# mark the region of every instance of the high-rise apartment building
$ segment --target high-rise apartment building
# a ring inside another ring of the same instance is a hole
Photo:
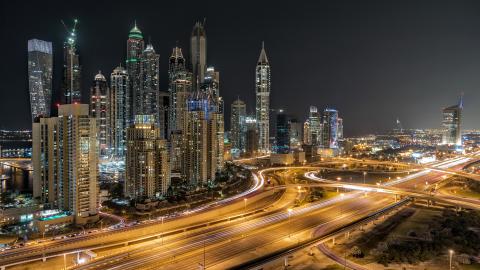
[[[52,83],[53,61],[52,43],[50,42],[36,39],[28,40],[28,68],[29,90],[32,121],[41,116],[46,117],[50,116],[52,97]]]
[[[126,96],[126,113],[128,117],[128,121],[127,126],[133,125],[134,117],[135,113],[140,110],[140,106],[141,102],[140,97],[139,99],[142,89],[142,82],[143,78],[142,71],[142,55],[144,51],[144,41],[142,33],[135,23],[134,27],[130,31],[128,36],[127,45],[127,51],[126,66],[127,72],[129,76],[129,90]]]
[[[259,136],[258,135],[258,126],[255,117],[251,116],[247,116],[245,121],[246,127],[246,154],[253,157],[257,155],[258,151]]]
[[[159,96],[159,86],[158,82],[159,78],[159,55],[155,51],[152,44],[148,44],[143,52],[141,60],[142,64],[141,69],[141,74],[142,78],[141,85],[141,90],[140,94],[135,97],[138,103],[135,111],[135,115],[154,115],[157,127],[161,128],[160,119]]]
[[[322,137],[322,142],[321,146],[324,148],[329,148],[333,149],[338,148],[338,111],[334,109],[328,108],[326,108],[323,113]]]
[[[337,135],[338,139],[343,139],[343,118],[340,118],[340,116],[337,120]]]
[[[276,122],[276,137],[275,135],[276,144],[275,149],[277,154],[285,154],[289,153],[290,140],[289,133],[289,123],[287,114],[282,110],[277,111]]]
[[[100,157],[105,157],[110,154],[109,145],[111,132],[110,129],[110,106],[109,97],[110,95],[108,85],[106,79],[103,74],[99,70],[99,73],[95,76],[93,84],[90,91],[90,116],[96,120],[97,130],[97,137],[99,148],[99,153]]]
[[[146,199],[155,199],[165,195],[170,184],[170,174],[168,152],[166,140],[162,139],[159,128],[156,125],[155,115],[136,115],[135,120],[133,125],[127,129],[126,175],[125,186],[125,194],[132,199],[142,203]]]
[[[204,81],[206,69],[207,59],[207,45],[206,34],[204,26],[204,23],[197,21],[194,26],[192,32],[190,42],[190,54],[192,73],[193,73],[192,80],[194,90],[199,90],[201,85]]]
[[[231,124],[230,132],[231,136],[232,148],[240,151],[241,152],[245,152],[246,148],[246,104],[238,98],[231,105],[231,117],[230,126]]]
[[[118,157],[120,158],[125,156],[125,151],[126,131],[128,122],[127,105],[127,95],[129,88],[129,78],[127,70],[120,66],[114,69],[110,77],[111,86],[109,100],[109,125],[110,134],[109,138],[110,140],[108,144],[113,157]]]
[[[187,72],[185,65],[185,60],[183,56],[181,48],[175,47],[169,60],[169,92],[170,98],[169,102],[168,137],[173,132],[181,131],[183,128],[184,118],[184,114],[187,110],[187,99],[192,89],[192,82],[191,73]]]
[[[256,121],[258,126],[259,138],[259,142],[258,146],[260,152],[264,153],[268,153],[270,150],[269,139],[269,135],[270,105],[271,76],[270,65],[268,61],[264,46],[262,42],[262,47],[260,55],[257,63],[255,75],[256,99]]]
[[[308,118],[309,123],[309,127],[311,142],[312,145],[321,145],[322,127],[321,117],[319,112],[318,111],[317,107],[313,106],[310,106],[309,115],[309,120]]]
[[[98,153],[96,139],[96,119],[89,117],[89,106],[85,104],[68,104],[59,106],[59,117],[40,118],[38,123],[33,123],[32,149],[33,147],[32,160],[34,171],[34,183],[33,196],[41,202],[51,208],[57,208],[69,212],[73,217],[76,224],[83,224],[98,220],[98,194],[97,183]]]
[[[290,119],[288,124],[289,126],[290,147],[291,151],[293,149],[300,149],[302,144],[303,144],[303,123],[300,122],[296,119]]]

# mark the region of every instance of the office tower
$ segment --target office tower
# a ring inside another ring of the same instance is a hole
[[[442,124],[443,132],[442,143],[444,144],[461,146],[462,144],[461,132],[461,128],[463,104],[463,95],[458,104],[443,109],[443,119]]]
[[[275,135],[276,143],[276,153],[281,154],[285,154],[289,153],[290,140],[289,133],[289,123],[288,118],[285,112],[281,109],[277,112],[276,119],[276,137]]]
[[[76,224],[82,224],[98,221],[98,196],[97,183],[98,153],[96,139],[96,119],[89,117],[89,106],[85,104],[68,104],[59,106],[59,117],[40,118],[38,123],[34,123],[32,140],[33,150],[32,158],[34,169],[34,197],[51,208],[56,208],[70,212]]]
[[[127,52],[126,67],[129,77],[129,90],[126,97],[126,112],[128,117],[128,121],[127,126],[133,124],[135,112],[140,109],[140,101],[139,96],[142,90],[142,56],[144,49],[144,41],[142,33],[135,23],[134,27],[130,31],[128,36],[127,45]]]
[[[111,132],[109,128],[110,126],[110,113],[109,98],[110,94],[106,79],[103,74],[99,71],[99,73],[95,76],[93,84],[91,88],[90,94],[90,116],[96,120],[97,130],[97,137],[99,148],[99,154],[101,158],[106,157],[109,153],[109,147],[108,143],[110,139]]]
[[[230,127],[231,136],[232,148],[240,151],[241,152],[245,152],[246,142],[246,104],[238,98],[231,105],[231,122],[230,120],[231,128]]]
[[[170,184],[170,173],[166,140],[161,139],[159,128],[155,124],[155,115],[136,115],[135,120],[133,125],[127,129],[126,175],[125,184],[125,191],[127,196],[138,202],[142,202],[146,199],[152,199],[159,198],[165,194]]]
[[[259,140],[258,131],[257,127],[258,127],[256,119],[252,116],[247,116],[245,121],[246,127],[246,151],[247,155],[252,156],[256,156],[258,152],[258,146]]]
[[[29,87],[32,121],[41,116],[46,117],[50,116],[52,93],[52,72],[53,60],[52,43],[50,42],[36,39],[28,40],[28,69]]]
[[[159,127],[161,132],[161,138],[163,139],[167,139],[168,126],[169,114],[169,110],[170,96],[169,92],[163,91],[159,91],[158,100],[159,98],[158,109],[159,113],[159,117],[158,122],[160,123]]]
[[[159,99],[159,86],[158,82],[159,76],[159,55],[155,51],[152,44],[148,44],[145,49],[142,55],[142,67],[141,71],[142,75],[142,84],[141,91],[140,95],[136,97],[139,101],[137,109],[134,114],[143,115],[154,115],[156,124],[160,129],[160,125],[159,118],[160,120]]]
[[[203,92],[205,92],[209,94],[215,104],[215,111],[216,111],[220,113],[224,113],[224,105],[222,97],[220,96],[219,89],[220,83],[219,72],[215,71],[214,67],[208,67],[206,71],[206,75],[205,76],[204,81],[201,87]]]
[[[183,56],[181,48],[175,47],[169,60],[169,93],[170,97],[169,104],[168,136],[173,132],[179,131],[183,130],[184,114],[187,110],[187,99],[192,87],[191,73],[187,72],[185,65],[185,60]]]
[[[320,113],[318,111],[317,107],[313,106],[310,106],[309,117],[309,124],[311,140],[311,144],[314,145],[320,145],[321,143],[322,126]]]
[[[75,20],[72,30],[68,30],[69,34],[63,46],[63,76],[62,89],[64,97],[64,104],[81,103],[81,68],[79,60],[79,55],[77,54],[76,41],[77,38],[76,33],[76,28],[77,20]]]
[[[312,145],[312,137],[310,125],[310,120],[308,119],[304,122],[303,127],[303,143],[306,145]]]
[[[258,127],[259,135],[259,142],[258,146],[260,152],[264,153],[268,153],[270,151],[269,144],[269,124],[270,96],[271,84],[270,82],[271,78],[270,67],[264,47],[264,43],[262,41],[262,49],[257,63],[255,76],[256,96],[256,119]]]
[[[207,52],[207,45],[205,29],[203,23],[197,21],[194,26],[192,31],[191,38],[190,50],[191,66],[193,75],[192,78],[193,82],[192,82],[194,90],[199,90],[201,85],[204,81],[206,68]]]
[[[127,95],[129,88],[129,77],[126,69],[120,66],[113,70],[110,77],[111,85],[109,101],[109,118],[110,142],[108,143],[112,156],[121,158],[125,156],[125,149],[126,131],[128,122],[127,105]]]
[[[337,123],[337,138],[339,139],[343,139],[343,119],[339,117],[338,116]]]
[[[337,127],[338,111],[334,109],[326,108],[323,113],[322,136],[322,144],[321,144],[323,148],[338,148],[338,136]]]
[[[303,123],[302,123],[295,119],[290,119],[288,124],[289,126],[290,147],[290,149],[299,149],[303,143]]]

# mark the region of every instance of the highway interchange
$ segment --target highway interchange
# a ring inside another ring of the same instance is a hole
[[[148,222],[135,225],[127,222],[117,228],[106,228],[90,234],[64,239],[47,241],[12,250],[6,250],[0,254],[0,265],[9,269],[25,269],[30,266],[39,269],[87,269],[198,269],[204,267],[211,269],[223,269],[232,268],[254,259],[297,244],[312,237],[313,233],[319,230],[326,233],[391,205],[402,196],[428,200],[436,200],[458,206],[473,208],[479,207],[478,201],[435,193],[435,185],[445,180],[445,175],[459,173],[464,166],[477,160],[476,155],[454,158],[419,168],[405,176],[380,185],[374,185],[338,182],[318,177],[316,173],[323,163],[310,166],[271,168],[253,171],[254,182],[251,188],[239,195],[173,216],[159,218]],[[306,196],[308,189],[320,185],[342,188],[342,195],[296,207],[293,202]],[[266,184],[266,179],[273,179],[275,188]],[[296,177],[302,178],[302,184],[293,184]],[[348,165],[356,161],[342,160],[341,162]],[[278,183],[279,179],[287,183]],[[47,257],[45,263],[40,260]],[[281,177],[274,175],[280,172]],[[367,163],[376,161],[362,161]]]

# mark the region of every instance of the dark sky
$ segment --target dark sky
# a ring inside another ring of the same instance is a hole
[[[303,121],[307,114],[309,105],[315,105],[322,109],[326,106],[337,108],[344,119],[346,136],[389,129],[394,126],[395,119],[399,117],[405,128],[435,128],[440,126],[442,107],[456,103],[460,93],[465,92],[464,128],[479,128],[480,117],[480,1],[287,1],[290,4],[279,4],[286,1],[195,1],[96,1],[0,1],[0,50],[2,57],[0,69],[0,128],[30,128],[30,115],[27,79],[27,39],[38,38],[54,42],[55,83],[54,92],[58,97],[61,75],[61,47],[66,33],[59,20],[79,19],[78,46],[83,68],[83,91],[85,98],[97,70],[109,75],[115,66],[124,61],[127,35],[135,20],[146,37],[151,36],[152,42],[160,58],[161,89],[166,90],[168,58],[177,39],[187,57],[189,36],[195,21],[207,18],[206,30],[208,41],[208,63],[220,71],[221,85],[220,91],[225,100],[227,119],[230,112],[230,104],[238,95],[247,102],[247,110],[254,111],[254,71],[263,39],[272,68],[272,108],[283,108]]]

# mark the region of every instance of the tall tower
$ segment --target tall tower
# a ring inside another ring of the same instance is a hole
[[[317,145],[317,146],[321,144],[322,125],[321,120],[320,113],[318,112],[318,108],[315,106],[310,106],[309,117],[308,122],[309,120],[309,129],[311,141],[312,146],[313,145]]]
[[[338,124],[338,111],[334,109],[326,108],[323,113],[322,137],[322,147],[327,148],[338,148],[338,130],[337,132]]]
[[[191,36],[190,52],[191,64],[193,76],[193,89],[198,90],[204,81],[206,69],[207,51],[207,43],[205,30],[204,26],[205,24],[198,21],[194,25]]]
[[[159,55],[155,51],[152,44],[150,42],[146,47],[143,53],[142,58],[142,84],[141,93],[139,97],[140,101],[139,103],[140,107],[139,110],[135,110],[135,114],[144,115],[155,115],[155,122],[157,127],[160,128],[159,92],[159,85],[158,81],[159,77]]]
[[[126,69],[120,66],[113,70],[110,77],[111,87],[110,91],[109,104],[110,142],[108,143],[111,153],[115,157],[125,157],[125,148],[126,132],[128,120],[126,108],[127,102],[126,97],[129,87],[129,77]]]
[[[442,120],[443,133],[442,142],[443,144],[460,146],[462,145],[461,130],[462,115],[463,105],[463,95],[462,95],[458,104],[443,109],[443,122]]]
[[[127,45],[127,49],[126,68],[130,79],[129,86],[129,90],[126,96],[126,112],[128,117],[128,121],[127,126],[133,124],[134,118],[135,113],[140,109],[140,99],[139,97],[142,90],[142,56],[144,49],[144,41],[142,33],[135,23],[134,27],[130,31],[128,36]]]
[[[77,54],[76,47],[77,36],[76,35],[76,26],[78,21],[75,18],[73,27],[71,30],[67,29],[68,33],[68,36],[63,46],[63,76],[62,89],[64,96],[64,104],[81,103],[81,68],[79,60],[79,55]]]
[[[255,76],[256,98],[256,119],[258,127],[259,135],[259,142],[258,146],[259,152],[263,153],[267,153],[270,151],[269,142],[269,119],[270,101],[271,79],[271,74],[270,67],[264,47],[264,43],[262,41],[262,47],[260,55],[257,63]]]
[[[100,71],[95,77],[90,92],[90,116],[96,120],[97,124],[97,138],[99,145],[99,151],[100,157],[106,157],[109,153],[108,145],[110,133],[109,126],[110,126],[109,121],[110,108],[109,103],[109,90],[106,79]]]
[[[283,110],[279,110],[276,117],[276,153],[281,154],[285,154],[289,153],[290,142],[289,131],[288,117],[287,115]]]
[[[184,113],[187,109],[187,99],[192,87],[192,83],[191,74],[186,70],[185,63],[181,48],[175,46],[169,60],[169,93],[170,97],[169,112],[169,125],[168,136],[175,131],[179,131],[183,129],[183,123]]]
[[[29,87],[32,122],[39,116],[48,117],[50,116],[52,93],[52,73],[53,59],[52,44],[51,42],[35,39],[28,40],[28,67]]]
[[[239,150],[240,152],[244,152],[246,149],[246,105],[243,101],[238,98],[238,99],[234,101],[231,105],[231,122],[230,120],[231,127],[230,129],[232,141],[232,148]]]

